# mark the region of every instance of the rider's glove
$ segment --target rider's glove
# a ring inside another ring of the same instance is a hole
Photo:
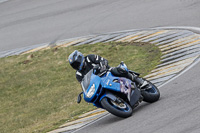
[[[100,72],[101,67],[98,65],[97,65],[93,67],[94,73],[95,74],[101,73]]]
[[[108,62],[109,61],[105,60],[101,62],[100,61],[100,66],[103,67],[107,67],[108,66]]]
[[[94,68],[94,74],[96,74],[97,76],[97,74],[105,72],[107,69],[105,65],[101,66],[98,65],[94,66],[93,70]]]

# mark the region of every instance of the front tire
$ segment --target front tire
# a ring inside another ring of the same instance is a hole
[[[141,90],[141,93],[143,97],[143,101],[150,103],[152,103],[158,101],[160,97],[160,92],[156,86],[152,83],[151,82],[146,80],[149,84],[151,87],[150,89],[146,90]]]
[[[112,100],[112,99],[105,97],[101,100],[101,104],[103,107],[105,109],[112,114],[117,116],[119,117],[126,118],[131,116],[132,114],[132,110],[131,106],[122,99],[120,98],[118,98],[118,101],[120,101],[120,103]]]

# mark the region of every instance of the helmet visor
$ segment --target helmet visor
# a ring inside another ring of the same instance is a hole
[[[74,69],[79,70],[79,68],[81,64],[81,62],[78,62],[76,61],[71,64],[71,65]]]
[[[80,69],[81,71],[84,63],[84,56],[81,54],[83,53],[81,53],[76,50],[72,53],[71,53],[69,57],[68,58],[70,65],[75,69],[80,71]]]

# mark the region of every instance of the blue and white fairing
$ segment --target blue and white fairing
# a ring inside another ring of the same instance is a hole
[[[93,70],[90,70],[84,77],[81,83],[82,88],[84,93],[83,92],[83,96],[86,102],[93,102],[93,99],[97,96],[98,96],[97,92],[100,87],[101,82],[101,78],[98,76],[94,74],[93,75]]]
[[[117,77],[113,76],[111,72],[109,72],[101,78],[102,89],[103,87],[104,89],[113,91],[121,93],[126,95],[128,100],[129,101],[131,106],[133,106],[139,99],[141,94],[140,92],[134,83],[130,80],[126,78],[121,77]],[[109,94],[105,93],[101,98],[102,100],[102,98],[107,96],[111,94]],[[110,97],[111,99],[113,98],[111,97]]]
[[[82,82],[81,83],[82,88],[84,93],[83,94],[84,99],[86,102],[93,103],[95,106],[100,107],[101,107],[100,101],[105,97],[108,97],[113,100],[116,100],[116,96],[110,92],[118,92],[119,94],[122,93],[126,95],[128,100],[129,100],[131,106],[133,106],[138,100],[140,96],[140,92],[137,88],[133,88],[132,81],[128,79],[120,77],[116,77],[112,75],[112,73],[108,71],[106,74],[101,77],[97,76],[98,75],[93,74],[93,70],[91,70],[85,75]],[[127,67],[123,65],[126,70],[128,71]]]

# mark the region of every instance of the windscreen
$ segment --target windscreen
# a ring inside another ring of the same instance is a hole
[[[93,69],[89,71],[84,77],[81,83],[82,88],[84,92],[86,91],[90,84],[91,74],[92,76],[93,70]]]

